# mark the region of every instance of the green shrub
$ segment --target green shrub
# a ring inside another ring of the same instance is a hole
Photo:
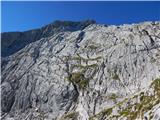
[[[96,49],[99,47],[95,45],[89,45],[88,48],[93,49],[91,50]]]
[[[124,110],[120,112],[120,115],[128,116],[130,113],[130,111],[126,110]]]
[[[114,93],[112,93],[109,97],[109,99],[115,100],[117,97],[118,96]]]
[[[80,89],[84,89],[87,88],[88,84],[89,84],[89,80],[85,78],[83,73],[81,72],[75,72],[77,73],[72,73],[71,75],[71,79],[70,77],[69,81],[74,83],[79,86]]]
[[[60,120],[77,120],[78,114],[78,112],[69,112],[71,113],[64,114]]]
[[[115,73],[112,77],[112,79],[117,80],[119,80],[120,79],[117,73]]]
[[[112,112],[112,108],[109,108],[102,111],[103,116],[104,115],[105,115],[109,116]]]

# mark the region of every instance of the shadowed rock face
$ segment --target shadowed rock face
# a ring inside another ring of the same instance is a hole
[[[2,56],[5,57],[13,54],[21,49],[30,43],[34,42],[42,38],[49,37],[53,35],[59,33],[57,32],[71,31],[75,31],[83,29],[87,26],[91,24],[95,24],[96,22],[93,20],[87,20],[80,22],[62,21],[57,21],[59,20],[55,21],[55,22],[45,26],[39,29],[31,30],[23,32],[10,32],[2,33],[1,35],[2,41],[1,39],[2,49]]]
[[[39,120],[43,119],[48,120],[118,120],[151,119],[156,120],[160,119],[160,78],[160,22],[146,22],[137,24],[116,26],[108,26],[97,24],[91,20],[79,22],[57,21],[40,29],[23,32],[2,33],[2,62],[1,66],[2,70],[2,97],[2,119],[6,120],[10,119],[19,120]]]

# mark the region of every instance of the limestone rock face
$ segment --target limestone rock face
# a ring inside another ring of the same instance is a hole
[[[160,22],[147,22],[136,24],[116,26],[113,25],[109,26],[98,24],[94,21],[89,20],[80,22],[58,21],[39,29],[23,32],[2,33],[2,54],[1,63],[2,72],[1,93],[2,107],[1,111],[3,120],[118,120],[151,119],[156,120],[160,119]]]

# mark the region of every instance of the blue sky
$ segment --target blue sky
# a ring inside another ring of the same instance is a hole
[[[146,21],[159,21],[160,19],[160,2],[139,2],[137,1],[133,2],[129,1],[123,2],[111,2],[107,1],[95,2],[84,2],[86,1],[80,2],[47,2],[22,2],[24,1],[18,2],[2,2],[2,11],[1,15],[2,25],[2,32],[15,31],[23,31],[41,27],[52,22],[56,20],[65,20],[78,21],[88,19],[93,19],[97,21],[97,23],[101,23],[110,25],[111,24],[120,25],[118,24],[136,23]]]

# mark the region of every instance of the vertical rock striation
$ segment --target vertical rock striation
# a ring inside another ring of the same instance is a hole
[[[2,62],[1,66],[2,70],[2,77],[1,88],[2,94],[1,98],[2,102],[2,119],[7,120],[90,120],[120,120],[149,119],[157,120],[160,119],[160,50],[160,22],[147,22],[136,24],[116,26],[113,25],[109,26],[97,24],[92,20],[87,20],[81,22],[57,21],[39,29],[23,32],[2,33]]]

